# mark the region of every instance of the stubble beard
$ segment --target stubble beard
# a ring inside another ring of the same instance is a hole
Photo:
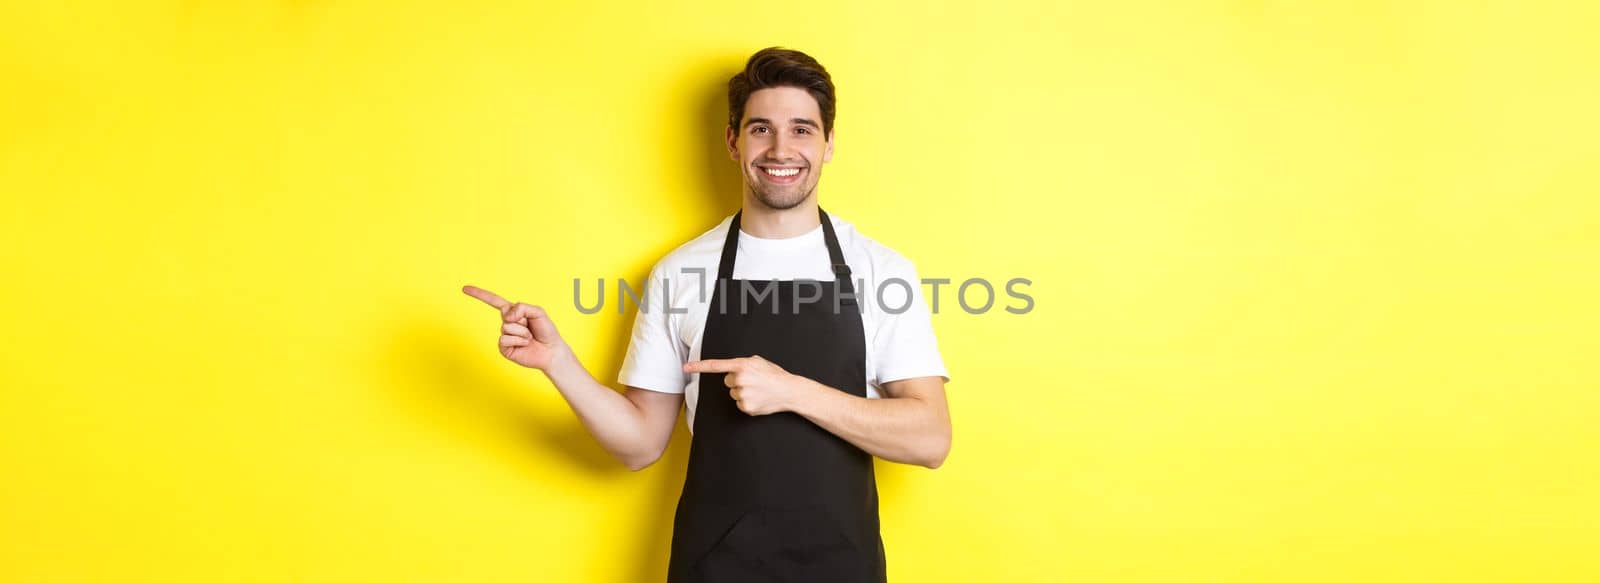
[[[757,200],[766,207],[775,210],[787,210],[797,207],[813,195],[817,185],[813,183],[803,192],[796,194],[785,192],[780,189],[776,192],[762,184],[753,184],[749,185]]]

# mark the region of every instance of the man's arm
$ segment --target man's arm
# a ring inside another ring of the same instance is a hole
[[[664,451],[674,429],[683,395],[629,387],[625,396],[595,380],[561,338],[548,314],[538,306],[511,302],[493,293],[474,286],[465,286],[462,291],[501,311],[502,321],[499,349],[504,357],[523,366],[543,371],[587,429],[605,449],[632,470],[638,470],[653,464]]]
[[[621,461],[631,470],[637,471],[649,466],[659,459],[669,442],[683,401],[683,395],[629,387],[624,395],[597,381],[567,348],[555,358],[545,373],[589,432],[610,453]]]
[[[937,468],[945,461],[951,446],[952,431],[944,389],[944,380],[940,377],[921,377],[884,383],[885,398],[871,399],[849,394],[798,376],[804,387],[791,410],[875,456],[892,461]]]
[[[938,468],[949,453],[952,432],[942,377],[922,377],[893,381],[884,384],[885,398],[871,399],[855,396],[792,373],[758,356],[741,358],[700,360],[685,364],[684,371],[692,373],[725,373],[724,382],[740,410],[751,415],[762,415],[785,411],[797,413],[871,454],[891,461]]]

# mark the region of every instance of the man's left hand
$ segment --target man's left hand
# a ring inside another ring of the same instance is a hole
[[[809,379],[789,373],[779,366],[757,355],[748,357],[728,359],[710,359],[688,362],[682,369],[687,373],[726,373],[724,380],[730,391],[730,395],[740,410],[749,415],[764,415],[792,410],[794,404],[804,393],[809,386]]]

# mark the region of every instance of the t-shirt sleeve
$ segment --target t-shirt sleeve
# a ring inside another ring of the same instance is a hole
[[[948,381],[949,376],[942,359],[931,322],[931,317],[917,272],[911,261],[897,255],[885,261],[884,272],[881,299],[877,308],[881,311],[873,341],[874,353],[873,384],[879,386],[892,381],[918,377],[939,376]],[[889,277],[905,283],[893,282]]]
[[[686,349],[675,334],[669,311],[663,300],[662,286],[673,286],[673,280],[664,277],[668,272],[664,261],[656,264],[644,286],[638,309],[633,324],[630,342],[617,379],[622,385],[666,393],[684,393],[688,381],[682,367],[687,358]],[[678,297],[677,289],[670,297]]]

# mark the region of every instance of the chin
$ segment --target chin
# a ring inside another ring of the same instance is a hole
[[[794,208],[806,201],[809,197],[809,191],[808,193],[791,197],[779,196],[774,196],[758,191],[756,197],[763,205],[775,210],[786,210]]]

